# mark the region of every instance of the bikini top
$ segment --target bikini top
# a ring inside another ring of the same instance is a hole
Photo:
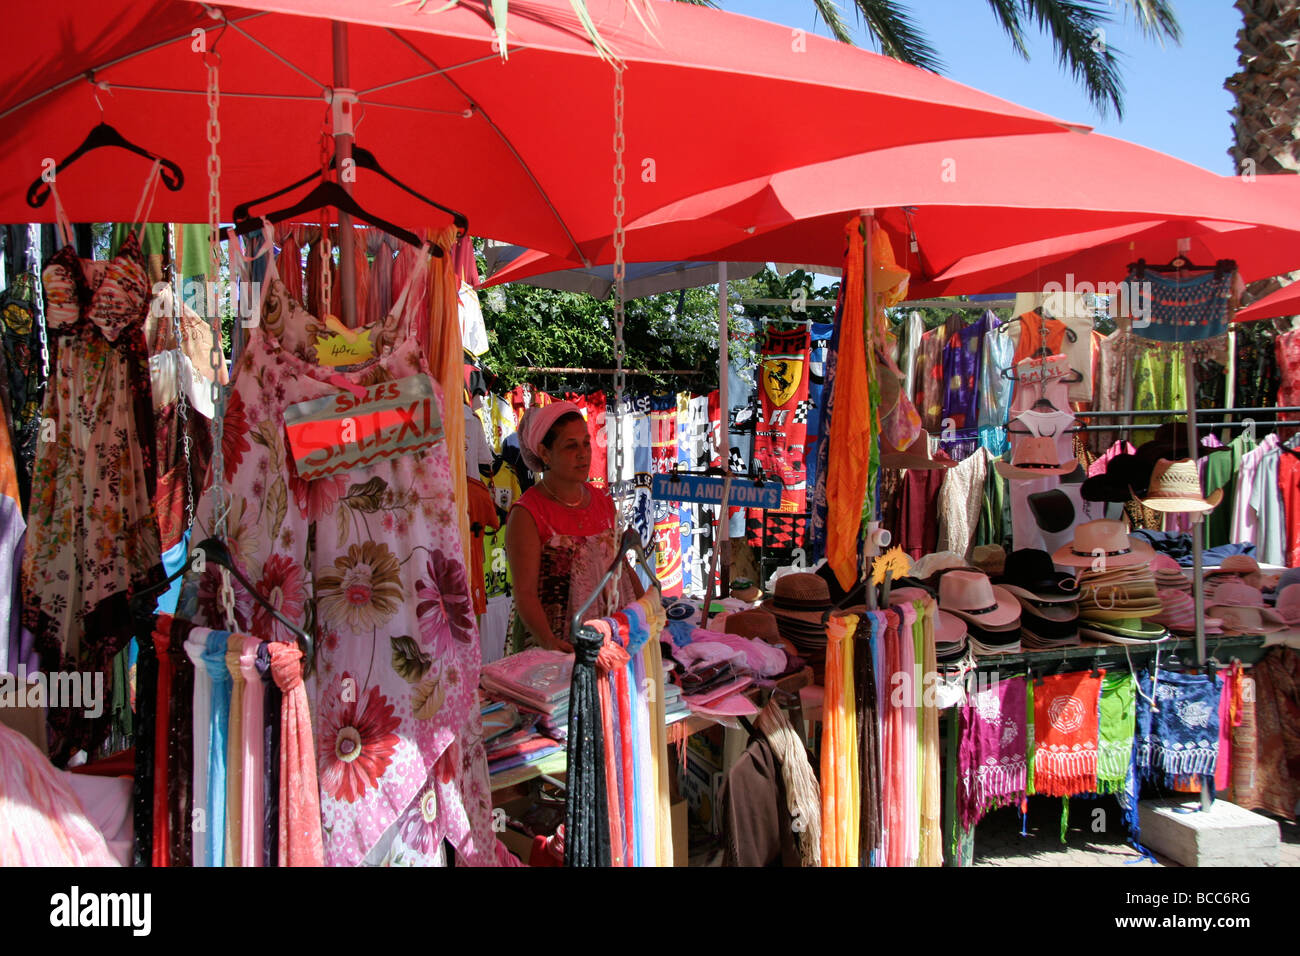
[[[94,324],[106,340],[113,343],[127,326],[144,321],[150,299],[150,290],[143,258],[136,235],[132,232],[112,259],[105,261],[82,260],[70,245],[62,248],[53,256],[43,271],[42,280],[46,296],[46,323],[53,328],[74,328],[84,317]]]

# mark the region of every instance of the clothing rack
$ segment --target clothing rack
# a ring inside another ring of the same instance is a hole
[[[1217,422],[1196,422],[1196,429],[1211,431],[1226,428],[1244,428],[1251,424],[1261,428],[1272,428],[1286,426],[1300,427],[1300,421],[1284,420],[1263,420],[1246,419],[1239,421]],[[1147,431],[1156,429],[1158,425],[1154,423],[1120,423],[1109,425],[1098,425],[1076,426],[1065,431],[1070,433],[1081,432],[1115,431],[1122,432]]]
[[[571,374],[592,374],[613,375],[617,370],[613,369],[570,367],[525,367],[519,370],[528,373]],[[663,369],[657,370],[637,370],[625,369],[623,374],[641,376],[664,375],[695,376],[706,374],[703,370],[694,369],[688,370]]]
[[[1079,411],[1071,413],[1078,417],[1127,417],[1168,415],[1187,415],[1188,409],[1178,409],[1101,411]],[[1279,406],[1275,407],[1229,408],[1196,408],[1196,415],[1209,414],[1273,413],[1300,413],[1300,406]]]

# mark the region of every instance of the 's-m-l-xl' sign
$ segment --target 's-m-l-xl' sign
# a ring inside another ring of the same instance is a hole
[[[668,473],[653,475],[652,494],[655,500],[680,501],[716,505],[722,504],[724,478],[712,476]],[[774,510],[780,510],[782,488],[780,483],[771,481],[759,484],[749,479],[732,478],[727,502],[730,506]]]

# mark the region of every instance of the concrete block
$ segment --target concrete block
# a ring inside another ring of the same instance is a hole
[[[1144,800],[1139,803],[1141,842],[1152,850],[1185,866],[1277,866],[1280,862],[1280,836],[1278,824],[1271,819],[1222,800],[1216,800],[1208,811],[1200,811],[1199,796],[1188,799]]]

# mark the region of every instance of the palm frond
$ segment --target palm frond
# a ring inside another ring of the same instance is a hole
[[[826,25],[837,41],[848,43],[852,43],[852,37],[850,29],[841,16],[839,5],[833,0],[813,0],[813,4],[822,20]]]
[[[1181,44],[1182,32],[1171,4],[1165,0],[1126,0],[1128,11],[1133,14],[1142,33],[1148,37],[1156,40],[1163,45],[1165,38],[1171,39],[1175,44]]]
[[[935,72],[941,72],[943,64],[937,53],[906,11],[896,0],[855,0],[857,10],[870,32],[879,43],[882,53],[895,59]]]
[[[1024,9],[1052,39],[1058,54],[1058,60],[1083,86],[1090,100],[1103,116],[1113,107],[1118,118],[1123,116],[1123,84],[1119,70],[1118,51],[1105,38],[1105,26],[1112,22],[1099,2],[1080,0],[1021,0]]]
[[[1021,20],[1021,8],[1019,0],[987,0],[995,16],[1002,25],[1011,41],[1013,46],[1023,59],[1028,60],[1029,55],[1024,37],[1023,26]]]

